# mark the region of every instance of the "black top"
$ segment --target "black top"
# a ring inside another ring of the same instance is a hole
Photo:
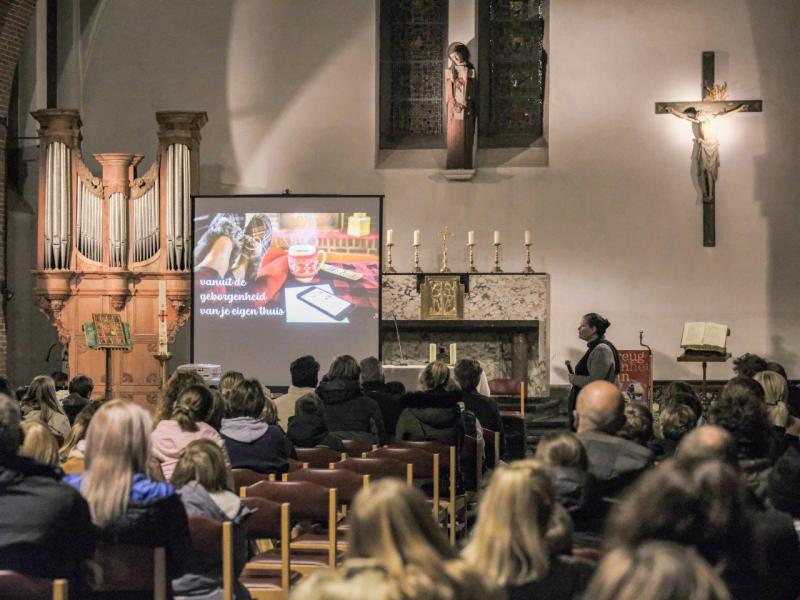
[[[363,390],[366,395],[376,401],[380,409],[384,423],[385,429],[388,437],[393,439],[399,417],[403,409],[400,398],[403,392],[396,393],[397,384],[389,384],[377,381],[363,383]]]
[[[380,408],[375,400],[363,394],[358,381],[339,379],[321,382],[316,391],[322,401],[324,410],[324,417],[329,431],[341,439],[358,439],[383,445],[387,442],[386,433]]]

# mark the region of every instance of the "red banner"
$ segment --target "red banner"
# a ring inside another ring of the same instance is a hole
[[[620,360],[620,387],[627,398],[631,401],[650,406],[653,398],[652,355],[648,350],[619,350]]]

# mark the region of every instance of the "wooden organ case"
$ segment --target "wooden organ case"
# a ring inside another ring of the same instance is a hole
[[[132,400],[151,408],[157,403],[160,389],[159,361],[153,356],[158,348],[158,282],[166,281],[168,335],[171,343],[190,315],[192,251],[191,195],[197,190],[200,130],[208,119],[205,112],[173,111],[155,113],[159,127],[157,156],[145,173],[137,177],[137,168],[144,155],[121,153],[105,153],[93,155],[102,167],[102,177],[91,173],[81,156],[81,122],[78,110],[46,109],[31,113],[40,124],[37,268],[34,272],[36,304],[57,330],[59,340],[68,347],[70,377],[83,373],[93,378],[95,385],[93,397],[102,398],[108,385],[112,397]],[[92,313],[113,313],[129,324],[133,345],[130,352],[114,351],[110,381],[105,382],[105,353],[88,349],[81,325],[92,320]]]

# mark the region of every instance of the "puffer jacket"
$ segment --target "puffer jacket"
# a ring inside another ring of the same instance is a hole
[[[325,421],[331,434],[343,439],[356,439],[374,443],[385,444],[387,440],[386,433],[381,412],[377,403],[363,393],[358,381],[338,379],[334,380],[323,381],[316,390],[323,403]]]
[[[461,392],[434,391],[406,393],[401,399],[404,408],[398,420],[395,437],[396,441],[436,441],[449,445],[460,446],[463,435],[464,429],[459,403],[461,399]]]

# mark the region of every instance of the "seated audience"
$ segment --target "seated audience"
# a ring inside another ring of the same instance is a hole
[[[660,461],[672,457],[682,437],[696,427],[697,417],[695,413],[688,405],[680,403],[674,403],[665,407],[660,416],[660,425],[662,437],[653,439],[646,445],[654,452],[656,460]]]
[[[359,364],[352,356],[344,355],[334,359],[327,374],[323,378],[316,391],[323,403],[325,420],[330,432],[341,439],[356,439],[372,443],[385,444],[387,439],[381,412],[377,403],[362,392],[359,382],[360,372]]]
[[[204,421],[219,433],[222,421],[228,414],[229,408],[225,399],[219,391],[211,389],[213,400],[211,409]]]
[[[480,504],[478,520],[471,538],[463,553],[464,559],[486,578],[505,589],[508,600],[518,600],[543,597],[553,600],[567,600],[581,597],[594,570],[591,562],[569,556],[571,550],[571,539],[563,540],[563,529],[569,535],[571,529],[568,517],[560,527],[562,535],[551,534],[551,540],[547,540],[547,532],[557,520],[553,517],[557,506],[548,468],[542,463],[534,460],[523,460],[498,469],[494,474]],[[561,538],[560,548],[553,542]],[[557,554],[559,549],[566,554]]]
[[[785,378],[778,373],[770,370],[757,372],[753,379],[760,384],[764,391],[763,401],[766,407],[769,420],[780,436],[785,434],[789,418],[789,412],[786,403],[788,396],[788,386]]]
[[[787,407],[791,416],[795,419],[800,419],[800,387],[790,384],[788,376],[783,366],[776,362],[768,362],[767,366],[770,371],[773,371],[779,374],[786,380],[788,387]],[[800,429],[800,425],[798,425],[798,429]],[[793,435],[800,434],[799,432]]]
[[[63,400],[62,405],[71,425],[73,425],[77,416],[89,402],[94,387],[92,379],[84,375],[78,375],[69,382],[69,395]]]
[[[305,600],[405,600],[406,597],[402,594],[399,582],[391,577],[387,570],[374,560],[351,559],[335,570],[323,569],[318,570],[308,577],[302,579],[293,596]],[[439,597],[433,596],[434,600]]]
[[[183,391],[190,386],[199,385],[206,385],[203,379],[196,371],[188,371],[176,370],[171,376],[164,387],[156,416],[156,423],[162,420],[168,420],[173,418],[172,412],[173,406]]]
[[[4,394],[0,394],[0,570],[14,570],[31,577],[68,579],[75,598],[85,589],[85,561],[94,554],[94,532],[87,503],[76,490],[60,482],[61,474],[58,469],[19,455],[18,450],[22,442],[21,417],[16,401]]]
[[[55,371],[50,374],[50,376],[53,380],[56,392],[68,391],[68,386],[69,378],[67,374],[62,371]]]
[[[599,533],[602,529],[604,512],[596,479],[588,471],[588,459],[586,451],[576,434],[567,430],[545,434],[538,442],[535,457],[549,467],[555,500],[567,510],[573,521],[576,533],[576,544],[583,546],[599,547]]]
[[[433,518],[430,507],[419,490],[407,486],[402,480],[383,479],[358,492],[348,517],[349,524],[347,560],[343,567],[348,568],[353,559],[359,560],[371,559],[386,572],[388,578],[399,587],[401,598],[419,598],[463,600],[495,598],[497,590],[493,583],[485,580],[482,566],[474,570],[458,557],[456,549],[450,545]]]
[[[236,371],[226,371],[221,377],[218,387],[219,391],[226,403],[231,392],[238,384],[245,379],[244,375],[240,372]]]
[[[705,425],[694,429],[682,438],[678,445],[674,456],[678,462],[685,466],[690,467],[706,461],[720,461],[739,472],[737,443],[735,439],[726,429],[713,425]]]
[[[653,438],[653,417],[651,411],[647,406],[640,404],[631,402],[626,404],[624,408],[625,423],[616,433],[617,436],[629,440],[646,447]]]
[[[295,359],[290,366],[291,384],[286,394],[280,396],[275,399],[278,413],[278,418],[282,427],[287,428],[290,417],[294,415],[295,403],[302,396],[315,390],[318,384],[320,365],[313,356],[307,355]]]
[[[767,496],[770,506],[791,516],[796,532],[800,537],[800,450],[791,446],[776,462],[768,476]]]
[[[27,420],[22,423],[23,443],[19,450],[19,455],[24,456],[43,464],[55,467],[60,465],[58,449],[58,444],[55,437],[43,423],[33,420]]]
[[[505,451],[505,439],[503,423],[496,400],[480,394],[477,390],[483,370],[478,360],[468,358],[459,360],[455,366],[454,371],[455,378],[462,391],[462,399],[465,409],[473,413],[483,428],[499,433],[500,437],[500,457],[494,458],[494,447],[490,444],[486,444],[486,459],[491,464],[495,464],[503,455]]]
[[[68,436],[59,450],[60,459],[62,468],[66,474],[82,473],[85,469],[85,448],[86,444],[85,437],[90,422],[96,412],[102,405],[102,401],[90,401],[77,416]]]
[[[173,578],[183,574],[191,542],[189,536],[186,514],[179,497],[171,485],[149,479],[145,474],[148,463],[152,422],[149,413],[132,402],[114,400],[103,404],[90,423],[86,439],[86,473],[66,476],[65,481],[81,492],[88,502],[94,524],[98,527],[99,541],[111,544],[117,543],[165,548],[169,578]]]
[[[627,547],[615,549],[606,555],[598,567],[585,596],[585,600],[730,600],[731,596],[717,573],[694,549],[672,543],[651,541],[632,548]]]
[[[398,382],[391,384],[386,383],[382,364],[376,357],[367,357],[360,362],[360,381],[362,389],[366,395],[376,401],[381,411],[385,429],[389,440],[394,439],[397,422],[403,409],[400,398],[404,391],[404,386]]]
[[[229,403],[230,417],[222,420],[221,434],[233,468],[246,468],[265,474],[272,473],[279,474],[288,471],[289,450],[285,434],[278,425],[265,422],[262,417],[266,401],[263,389],[259,381],[255,379],[245,379],[236,386],[229,395]]]
[[[753,378],[757,373],[768,369],[768,364],[766,360],[759,356],[751,353],[746,353],[733,360],[733,369],[737,377],[746,378]]]
[[[690,407],[696,416],[698,426],[705,424],[704,413],[703,407],[698,396],[691,385],[682,381],[672,381],[665,390],[660,404],[662,411],[675,404],[682,404]]]
[[[152,434],[151,441],[153,454],[160,464],[165,479],[169,480],[182,451],[194,439],[210,439],[222,449],[228,471],[228,483],[232,490],[234,486],[230,463],[223,438],[211,426],[204,422],[213,406],[213,394],[205,385],[192,385],[183,391],[172,408],[172,418],[159,422]]]
[[[404,407],[399,419],[395,435],[396,441],[437,441],[447,445],[460,446],[464,433],[464,425],[459,404],[461,400],[461,392],[457,385],[450,380],[450,373],[448,365],[441,361],[434,361],[426,366],[419,376],[419,391],[405,394],[401,400]]]
[[[589,471],[598,481],[602,495],[613,496],[619,492],[647,468],[653,462],[653,455],[650,450],[638,444],[614,435],[624,423],[624,401],[621,391],[614,385],[604,380],[590,383],[580,390],[577,400],[575,419],[577,435],[586,450],[589,462]]]
[[[736,440],[738,448],[739,465],[746,484],[755,497],[763,503],[766,499],[766,478],[776,456],[779,441],[769,423],[764,404],[764,389],[753,379],[742,377],[735,377],[725,385],[718,399],[709,408],[708,415],[710,423],[722,427],[731,433]]]
[[[26,420],[31,419],[38,420],[45,424],[56,437],[60,445],[70,433],[70,422],[56,396],[55,386],[52,378],[48,376],[37,376],[31,381],[25,401],[31,409],[25,416]]]
[[[300,397],[296,402],[294,416],[290,417],[287,435],[294,447],[303,448],[325,447],[341,452],[346,452],[345,448],[340,439],[330,434],[325,423],[321,401],[315,392],[311,392]]]
[[[197,515],[220,521],[231,521],[233,525],[234,577],[234,597],[238,600],[249,600],[250,594],[237,579],[248,559],[248,550],[245,522],[252,511],[244,506],[237,495],[226,489],[226,472],[224,458],[219,448],[210,440],[200,439],[192,442],[185,448],[175,468],[171,482],[177,489],[188,515]],[[221,561],[211,564],[189,562],[186,573],[172,583],[176,596],[207,598],[221,596],[223,581]]]

